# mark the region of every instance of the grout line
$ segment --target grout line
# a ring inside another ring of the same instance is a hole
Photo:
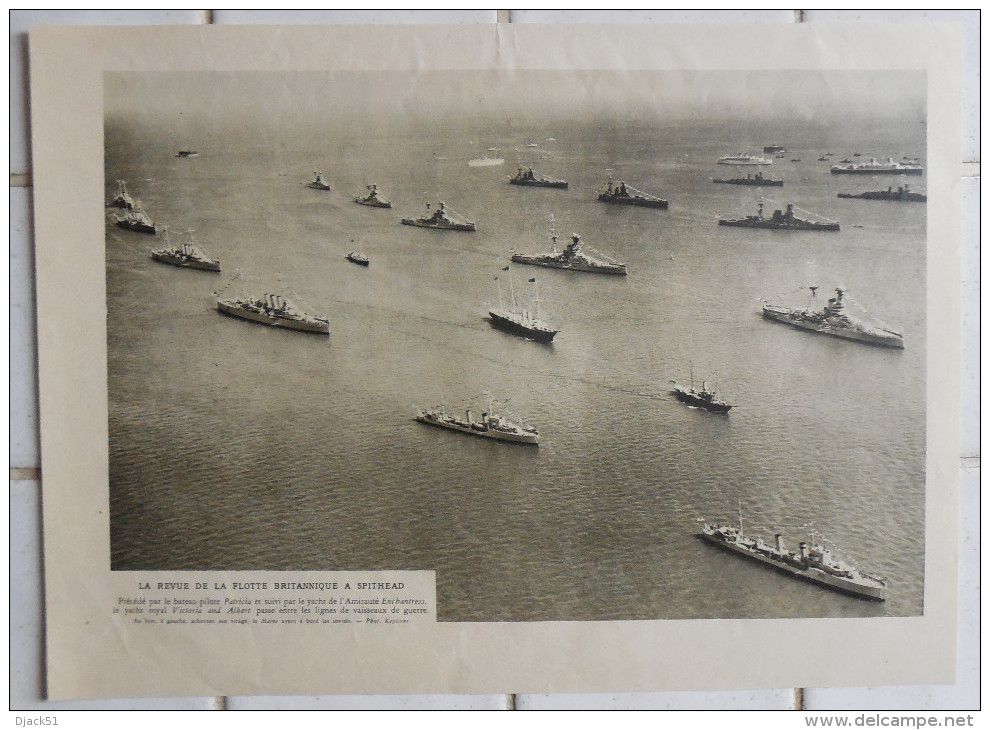
[[[804,711],[804,688],[796,688],[794,691],[795,704],[794,709],[798,711]]]
[[[33,183],[32,178],[30,173],[10,173],[10,187],[32,187]]]
[[[9,481],[40,481],[41,472],[39,468],[27,468],[11,467],[9,470]]]

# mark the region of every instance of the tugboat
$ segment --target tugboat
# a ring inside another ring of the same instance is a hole
[[[515,176],[510,178],[509,183],[515,185],[550,188],[567,189],[568,185],[567,181],[548,178],[536,174],[532,168],[525,169],[520,166]]]
[[[431,204],[426,203],[427,215],[416,219],[401,219],[401,223],[406,225],[443,230],[466,231],[476,231],[475,223],[467,220],[448,209],[442,200],[437,209],[430,215]]]
[[[910,191],[909,185],[899,186],[895,191],[891,186],[885,191],[864,192],[859,194],[839,193],[838,198],[894,201],[909,202],[927,202],[927,196],[923,194]]]
[[[368,267],[370,262],[368,257],[366,254],[356,251],[351,251],[346,256],[347,260],[358,265]]]
[[[601,202],[642,207],[664,209],[668,209],[668,201],[635,189],[621,181],[614,186],[610,175],[605,191],[600,193],[597,199]]]
[[[563,252],[558,252],[556,247],[557,237],[552,222],[550,236],[552,244],[551,254],[512,254],[511,260],[517,263],[541,266],[566,270],[610,274],[623,276],[627,275],[626,265],[615,261],[603,254],[596,252],[601,258],[587,254],[581,250],[581,245],[580,237],[573,233],[571,242],[566,246]]]
[[[488,400],[488,410],[482,413],[480,422],[473,419],[471,410],[467,410],[463,420],[447,413],[442,404],[432,409],[424,409],[417,415],[415,420],[422,423],[452,430],[484,438],[523,444],[539,445],[539,434],[536,428],[520,423],[516,423],[494,412],[492,397],[486,392]]]
[[[713,179],[713,183],[741,185],[748,186],[760,186],[783,187],[784,181],[781,179],[765,178],[761,171],[754,175],[749,174],[744,178]]]
[[[501,287],[499,277],[494,277],[498,285],[499,307],[490,309],[489,314],[490,320],[493,326],[506,332],[545,344],[551,343],[554,337],[560,331],[553,328],[541,320],[539,314],[539,299],[537,290],[533,300],[536,307],[536,313],[516,305],[512,283],[511,274],[509,274],[511,309],[503,307]],[[529,282],[536,286],[536,279],[530,277]],[[501,271],[508,272],[510,267],[506,266]]]
[[[118,191],[110,203],[107,204],[107,207],[118,208],[132,210],[136,208],[137,204],[134,200],[128,193],[126,188],[126,184],[124,180],[118,180]]]
[[[700,390],[695,389],[693,381],[693,369],[692,367],[690,386],[682,386],[671,380],[673,386],[672,391],[677,399],[690,405],[716,413],[727,413],[734,406],[718,399],[717,384],[711,391],[707,387],[707,381],[703,382]]]
[[[759,201],[757,214],[740,219],[720,219],[718,223],[722,226],[729,226],[764,229],[787,230],[840,231],[839,223],[831,221],[818,222],[795,217],[793,204],[787,204],[785,212],[776,209],[771,218],[764,218],[763,213],[763,203]]]
[[[151,218],[141,208],[133,208],[125,212],[123,216],[116,216],[116,223],[119,227],[136,232],[155,234],[156,228]]]
[[[890,158],[885,162],[878,162],[875,158],[871,158],[869,162],[832,165],[829,171],[833,174],[889,174],[922,175],[923,167],[915,162],[898,162]]]
[[[190,231],[190,243],[183,242],[178,247],[172,244],[168,235],[167,227],[163,227],[163,234],[166,244],[164,248],[153,250],[151,254],[152,259],[159,262],[176,266],[208,271],[221,272],[220,261],[211,258],[197,247]]]
[[[743,153],[739,153],[734,155],[723,156],[717,160],[717,164],[730,165],[772,165],[772,159],[764,157],[752,155],[748,155]]]
[[[846,311],[844,299],[845,291],[838,287],[835,291],[836,296],[828,300],[828,305],[821,310],[799,309],[768,304],[764,304],[762,311],[763,317],[813,332],[888,348],[904,349],[903,335],[887,328],[872,325],[849,316]],[[813,297],[818,287],[810,287]]]
[[[369,191],[366,195],[354,198],[354,202],[365,206],[381,208],[392,208],[391,202],[381,197],[377,190],[377,185],[373,183],[365,187]]]
[[[280,294],[265,293],[259,298],[217,299],[217,309],[222,313],[235,317],[270,326],[312,333],[329,335],[329,324],[327,319],[302,312]]]
[[[324,179],[321,172],[314,171],[315,178],[307,184],[307,188],[325,191],[330,191],[331,187]]]
[[[887,581],[848,565],[833,556],[830,550],[814,542],[800,542],[797,552],[787,550],[779,533],[775,534],[773,544],[766,542],[762,537],[746,535],[743,530],[741,513],[739,525],[730,525],[705,522],[698,536],[705,541],[736,554],[756,561],[793,577],[805,580],[823,587],[860,598],[881,602],[886,600]]]

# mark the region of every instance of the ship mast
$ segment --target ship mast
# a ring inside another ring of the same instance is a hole
[[[535,294],[533,299],[536,309],[536,319],[539,320],[540,318],[540,312],[539,305],[540,301],[538,291],[538,286],[535,277],[530,280],[534,284],[534,288]]]

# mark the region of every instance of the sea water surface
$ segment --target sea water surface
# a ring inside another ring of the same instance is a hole
[[[285,125],[251,139],[212,128],[195,139],[178,138],[173,127],[121,115],[106,122],[106,186],[109,201],[120,178],[175,242],[188,230],[224,267],[220,275],[161,265],[148,256],[161,241],[107,224],[111,561],[115,570],[436,570],[440,620],[485,621],[918,615],[923,611],[925,468],[925,205],[840,199],[835,195],[903,184],[900,178],[830,175],[821,155],[924,156],[924,127],[914,120],[824,125],[809,120],[672,122],[661,126],[640,121],[477,124],[440,133],[410,127],[322,134]],[[890,600],[878,605],[819,589],[718,550],[697,539],[701,519],[738,520],[768,539],[778,529],[790,543],[823,534],[840,556],[890,580]],[[865,309],[905,335],[903,352],[810,334],[761,318],[761,298],[795,304],[810,297],[807,286],[818,286],[816,308],[840,285]],[[492,442],[418,424],[412,419],[425,406],[483,410],[486,391],[541,431],[539,448]],[[330,321],[330,338],[270,328],[220,315],[214,306],[220,290],[229,295],[282,291]],[[510,253],[547,251],[551,213],[560,236],[580,233],[585,244],[627,264],[626,278],[509,265]],[[487,304],[498,300],[498,275],[506,297],[509,274],[517,299],[528,300],[538,279],[541,314],[561,330],[551,346],[497,332],[486,320]],[[752,214],[761,198],[769,212],[788,203],[841,223],[841,232],[786,232],[719,227],[717,219]],[[784,189],[715,185],[710,179],[757,169],[717,166],[717,157],[776,143],[789,150],[763,174],[786,179]],[[686,407],[669,394],[670,383],[707,379],[736,407],[725,417]],[[609,174],[671,202],[668,211],[609,206],[595,200]],[[440,201],[478,224],[476,233],[440,232],[399,225]],[[569,190],[535,189],[507,185],[518,163],[569,181]],[[374,181],[393,209],[371,209],[352,202]],[[506,160],[504,166],[468,167],[491,146]],[[333,185],[330,193],[305,188],[315,168]],[[370,255],[368,269],[344,260],[355,248]],[[177,159],[176,150],[192,147],[200,156]]]

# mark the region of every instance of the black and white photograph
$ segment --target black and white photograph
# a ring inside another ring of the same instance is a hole
[[[740,72],[106,72],[104,89],[111,564],[114,570],[435,570],[440,621],[526,621],[917,616],[925,611],[926,85],[923,71],[782,71],[756,75]]]
[[[958,587],[959,398],[960,240],[958,40],[948,27],[919,28],[919,56],[891,55],[904,36],[899,27],[711,25],[232,27],[43,29],[30,37],[41,451],[44,456],[45,679],[51,698],[716,691],[952,682]]]

